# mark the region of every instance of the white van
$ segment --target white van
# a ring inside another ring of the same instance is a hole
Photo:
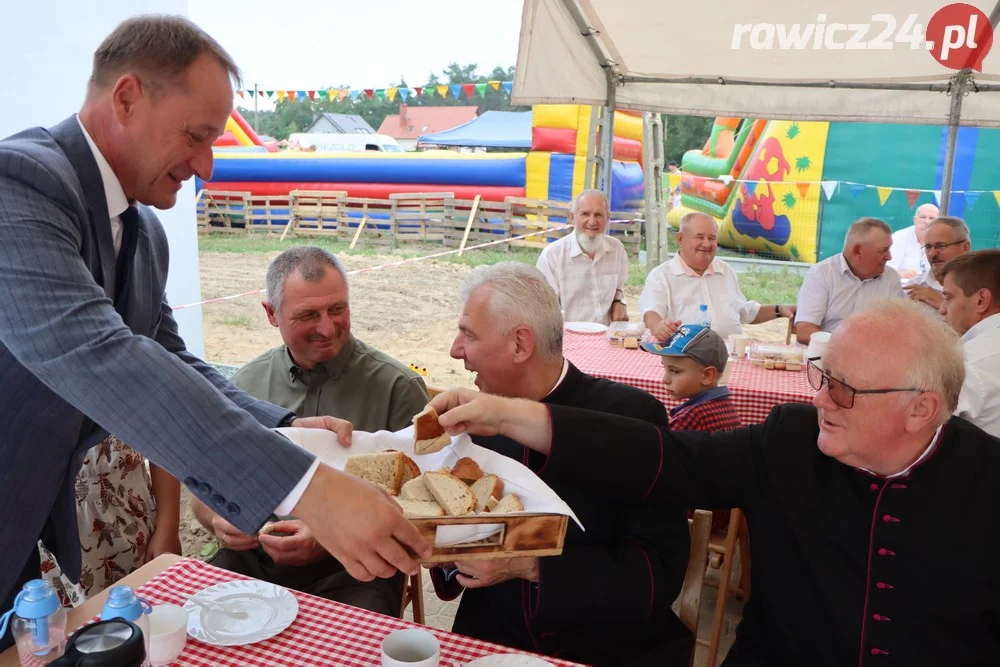
[[[359,152],[370,151],[393,152],[405,152],[394,138],[385,135],[373,134],[293,133],[289,136],[288,143],[293,147],[297,145],[303,150],[310,150],[314,148],[316,152]]]

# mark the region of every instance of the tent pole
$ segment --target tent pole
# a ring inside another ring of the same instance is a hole
[[[963,69],[955,76],[948,121],[948,133],[941,189],[940,214],[947,215],[949,210],[954,169],[954,162],[957,145],[957,133],[964,98],[971,76],[971,69]],[[996,29],[1000,16],[1000,0],[995,5],[989,17],[992,29]]]
[[[616,92],[614,75],[610,68],[604,68],[607,80],[607,105],[605,109],[605,120],[603,140],[602,189],[610,204],[612,193],[612,179],[614,136],[614,115],[616,108]]]

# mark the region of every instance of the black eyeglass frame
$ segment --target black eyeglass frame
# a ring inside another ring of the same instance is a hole
[[[967,241],[963,239],[955,242],[947,243],[926,244],[920,247],[925,253],[925,254],[933,250],[938,251],[942,250],[945,248],[960,244]]]
[[[924,393],[929,390],[918,388],[892,388],[859,390],[831,376],[815,363],[820,357],[812,357],[807,360],[807,380],[812,388],[818,392],[822,390],[824,384],[828,385],[830,398],[840,407],[846,409],[853,409],[856,395],[897,393],[898,392],[915,392]],[[849,406],[845,404],[836,398],[833,387],[841,387],[849,392]],[[814,383],[813,370],[820,375],[819,383]]]

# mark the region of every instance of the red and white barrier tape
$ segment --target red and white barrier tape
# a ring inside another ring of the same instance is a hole
[[[467,251],[503,244],[566,229],[571,225],[565,224],[524,235],[501,239],[467,247],[463,250],[459,249],[449,250],[411,258],[370,267],[348,271],[348,275],[353,275],[390,268]],[[185,309],[264,293],[264,288],[252,291],[205,300],[173,307],[174,312]]]

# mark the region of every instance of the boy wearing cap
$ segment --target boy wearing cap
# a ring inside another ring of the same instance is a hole
[[[714,431],[736,429],[743,425],[731,401],[728,388],[718,384],[727,364],[728,351],[720,335],[708,327],[698,324],[686,324],[681,326],[670,339],[663,343],[642,343],[641,347],[646,351],[660,356],[664,367],[664,383],[668,392],[675,398],[688,400],[670,410],[669,425],[672,430],[691,430]]]

